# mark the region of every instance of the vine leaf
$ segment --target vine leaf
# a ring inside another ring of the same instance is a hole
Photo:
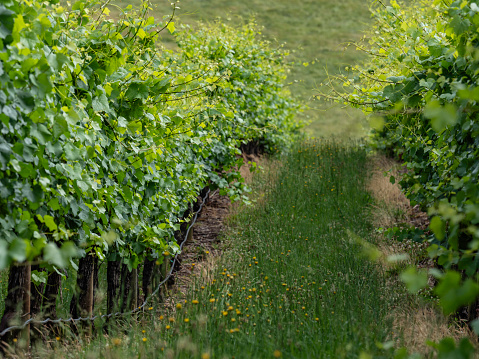
[[[175,26],[174,22],[169,22],[169,25],[168,23],[167,28],[170,32],[172,34],[174,33],[176,29]]]
[[[92,105],[93,111],[98,112],[109,112],[110,108],[108,102],[108,100],[105,94],[101,94],[101,95],[97,97],[92,100]]]
[[[424,113],[425,117],[431,119],[431,126],[435,132],[439,133],[443,131],[446,127],[454,125],[457,121],[457,110],[454,104],[449,103],[441,107],[440,101],[435,100],[428,103],[424,109]]]

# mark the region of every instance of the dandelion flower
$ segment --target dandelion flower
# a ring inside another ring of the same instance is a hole
[[[275,350],[273,354],[275,358],[280,358],[281,356],[281,352],[279,350]]]
[[[112,342],[115,346],[119,346],[121,343],[121,339],[119,338],[114,338],[112,341]]]

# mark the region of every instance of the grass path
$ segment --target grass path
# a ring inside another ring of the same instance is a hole
[[[198,280],[184,300],[179,301],[174,314],[153,317],[152,322],[145,322],[139,329],[108,340],[109,347],[105,350],[105,342],[94,345],[93,351],[109,358],[155,358],[164,356],[168,358],[357,358],[363,353],[388,356],[376,345],[392,339],[390,322],[387,317],[392,305],[392,294],[378,268],[364,258],[354,237],[370,238],[372,229],[367,208],[371,198],[365,189],[366,173],[366,152],[360,145],[343,146],[329,141],[303,144],[284,160],[279,170],[261,175],[257,182],[264,195],[255,206],[241,210],[233,220],[233,230],[225,240],[227,250],[217,269],[208,279]]]

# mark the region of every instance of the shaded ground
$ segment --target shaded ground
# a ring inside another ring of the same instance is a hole
[[[193,277],[206,277],[214,265],[215,258],[220,256],[222,252],[220,242],[220,237],[226,226],[225,222],[230,210],[231,202],[227,196],[221,196],[218,190],[211,192],[211,193],[199,216],[197,221],[193,227],[193,235],[186,243],[181,254],[178,258],[180,265],[179,270],[174,273],[175,283],[172,289],[180,298],[186,292],[191,284]],[[170,298],[174,301],[179,298]]]

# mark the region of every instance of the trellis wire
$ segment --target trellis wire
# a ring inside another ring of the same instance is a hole
[[[196,211],[194,216],[187,229],[184,239],[180,245],[180,250],[174,257],[169,271],[165,278],[161,281],[153,292],[146,298],[142,304],[134,309],[127,312],[119,312],[88,317],[71,318],[67,319],[63,318],[55,319],[47,318],[43,320],[36,320],[32,318],[24,322],[23,324],[9,327],[0,332],[0,338],[12,330],[24,329],[29,324],[37,324],[41,325],[49,323],[55,323],[53,324],[84,321],[93,321],[97,319],[102,319],[106,318],[127,316],[138,312],[143,309],[150,300],[154,296],[158,293],[162,285],[167,282],[172,275],[178,256],[187,240],[191,229],[195,223],[210,193],[210,189],[209,188],[202,200],[199,209]]]

